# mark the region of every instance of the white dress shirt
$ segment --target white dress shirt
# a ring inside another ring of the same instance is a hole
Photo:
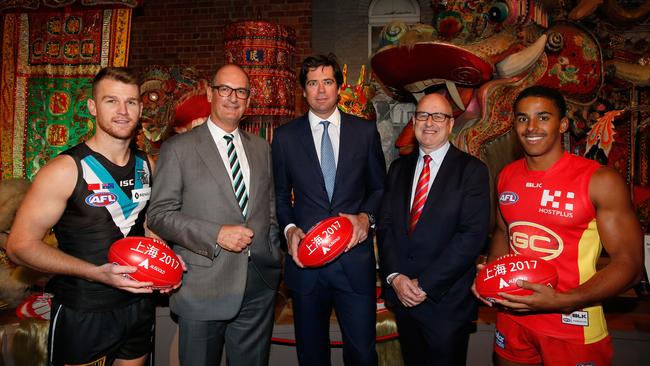
[[[321,143],[324,125],[319,122],[323,121],[329,121],[330,123],[328,130],[329,137],[332,144],[336,164],[338,167],[338,161],[340,141],[341,119],[341,115],[337,107],[332,114],[327,119],[322,119],[314,114],[311,110],[308,113],[308,118],[317,155],[319,162],[321,161]]]
[[[232,173],[228,159],[227,146],[227,142],[224,136],[228,133],[212,122],[210,118],[208,118],[207,122],[210,133],[218,149],[232,185],[233,181]],[[236,129],[232,132],[229,133],[233,135],[233,141],[242,173],[247,192],[250,197],[250,169],[240,136],[239,129]]]

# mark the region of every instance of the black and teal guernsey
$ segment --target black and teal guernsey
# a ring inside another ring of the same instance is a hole
[[[107,264],[108,250],[112,243],[119,239],[129,236],[144,236],[145,214],[151,191],[151,169],[146,155],[141,151],[132,149],[128,163],[124,166],[115,165],[102,155],[90,149],[86,144],[82,143],[61,153],[73,157],[77,166],[78,176],[74,190],[60,219],[53,228],[58,241],[59,249],[68,254],[97,265]],[[129,304],[143,297],[101,283],[93,282],[77,277],[59,275],[54,277],[48,285],[48,291],[52,292],[59,303],[74,309],[100,311]]]

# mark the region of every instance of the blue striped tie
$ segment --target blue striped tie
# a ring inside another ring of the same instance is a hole
[[[244,217],[246,217],[247,213],[248,194],[246,188],[236,150],[233,142],[234,134],[227,134],[223,137],[227,142],[227,147],[228,159],[231,171],[233,188],[235,193],[235,195],[241,210]]]
[[[319,122],[324,126],[321,142],[321,167],[324,179],[325,185],[329,200],[331,202],[333,194],[336,172],[336,165],[334,152],[328,131],[329,121],[323,121]]]

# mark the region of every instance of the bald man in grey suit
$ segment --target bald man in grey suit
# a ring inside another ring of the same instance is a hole
[[[148,223],[151,229],[174,246],[174,250],[183,257],[188,269],[179,291],[171,296],[170,305],[172,312],[178,315],[179,329],[179,353],[182,366],[218,365],[224,344],[229,365],[267,365],[273,320],[273,306],[280,275],[281,260],[269,144],[265,140],[238,129],[239,122],[250,100],[249,78],[239,66],[225,65],[216,72],[212,85],[208,87],[207,96],[211,104],[211,115],[207,122],[186,133],[172,137],[163,144],[154,180],[159,183],[153,191],[148,214]]]

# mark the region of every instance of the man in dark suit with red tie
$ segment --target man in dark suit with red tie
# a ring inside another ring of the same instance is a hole
[[[298,359],[301,365],[330,365],[329,318],[333,306],[335,308],[344,341],[343,356],[346,365],[376,365],[375,338],[376,309],[375,288],[375,262],[370,229],[380,205],[385,175],[385,165],[379,136],[375,123],[340,112],[337,108],[339,88],[343,80],[341,69],[333,56],[318,55],[305,58],[301,68],[300,79],[304,95],[310,108],[308,113],[278,128],[274,136],[272,148],[278,221],[287,241],[288,253],[285,263],[285,281],[292,293]],[[298,244],[308,230],[320,220],[337,215],[346,216],[353,224],[353,234],[345,252],[338,259],[320,268],[304,268],[297,256]]]
[[[477,304],[470,290],[475,274],[475,263],[486,241],[490,215],[489,180],[487,168],[481,161],[455,148],[448,140],[454,123],[451,105],[442,95],[430,94],[420,100],[413,118],[415,134],[419,144],[418,150],[393,162],[389,170],[377,229],[380,260],[380,270],[385,289],[384,294],[387,304],[394,309],[405,365],[465,365],[469,334],[473,331],[477,313]]]

